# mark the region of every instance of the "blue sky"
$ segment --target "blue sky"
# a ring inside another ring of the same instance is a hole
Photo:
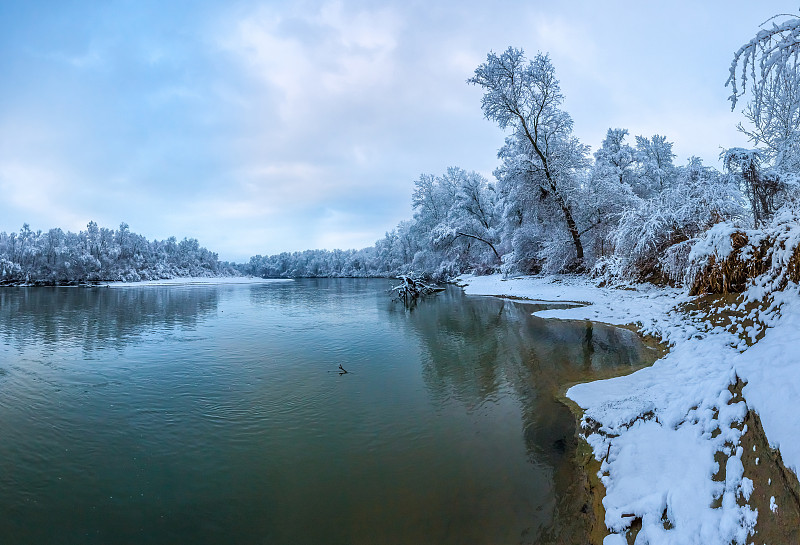
[[[632,135],[665,134],[674,144],[677,164],[696,154],[715,167],[721,148],[747,144],[734,128],[743,117],[730,109],[724,85],[733,52],[758,31],[758,25],[776,13],[797,12],[797,6],[774,2],[458,2],[228,2],[66,1],[0,3],[0,230],[17,231],[25,221],[34,229],[83,229],[90,220],[111,228],[123,221],[149,238],[193,237],[225,259],[244,260],[253,255],[312,248],[367,247],[411,213],[412,182],[422,173],[438,174],[453,165],[491,175],[504,134],[481,116],[480,90],[464,83],[490,50],[501,51],[510,46],[550,53],[580,140],[596,149],[610,126],[628,128]]]

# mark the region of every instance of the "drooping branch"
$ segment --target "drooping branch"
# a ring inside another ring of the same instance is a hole
[[[480,241],[485,243],[491,248],[498,260],[498,262],[503,262],[498,252],[493,244],[489,241],[479,236],[462,232],[457,232],[455,239],[461,236],[472,238]]]
[[[731,102],[731,110],[735,108],[738,99],[746,90],[748,78],[751,80],[751,89],[757,101],[771,76],[780,76],[790,64],[792,60],[796,61],[800,52],[800,18],[793,17],[778,24],[773,23],[771,28],[761,30],[754,37],[735,52],[729,71],[729,77],[725,84],[731,86],[732,93],[729,98]],[[737,82],[741,83],[740,90]]]

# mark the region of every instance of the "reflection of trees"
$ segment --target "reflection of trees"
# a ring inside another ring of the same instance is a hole
[[[149,287],[136,288],[0,288],[0,337],[6,344],[21,346],[40,343],[51,349],[67,346],[79,346],[86,350],[109,346],[122,346],[152,329],[194,328],[203,317],[216,311],[218,303],[218,287],[189,286],[185,287]]]
[[[538,306],[500,299],[467,297],[455,290],[451,290],[425,302],[412,312],[393,311],[395,317],[404,316],[422,341],[426,354],[423,371],[427,386],[438,398],[453,397],[470,406],[476,406],[498,393],[498,389],[505,381],[513,386],[523,401],[539,397],[542,391],[552,392],[564,383],[592,378],[596,373],[621,366],[635,366],[646,358],[646,351],[637,335],[628,330],[585,321],[546,320],[530,315]]]
[[[316,311],[332,309],[338,311],[348,307],[350,302],[355,302],[354,309],[363,305],[363,296],[375,297],[376,290],[386,289],[388,298],[388,293],[393,281],[386,279],[360,278],[305,278],[284,282],[273,283],[266,285],[255,285],[251,287],[250,296],[251,303],[255,305],[272,305],[285,307],[289,310],[300,309],[308,309]]]
[[[403,315],[421,340],[427,356],[423,358],[423,378],[435,399],[455,399],[471,408],[503,395],[501,389],[509,387],[522,406],[523,435],[531,462],[552,468],[557,502],[575,478],[572,456],[577,445],[574,418],[567,407],[555,399],[557,391],[568,383],[596,379],[652,361],[655,354],[645,347],[637,335],[630,330],[584,321],[545,320],[531,315],[540,306],[493,298],[466,297],[456,290],[449,290],[433,300],[422,302],[414,312],[392,312],[398,320]]]

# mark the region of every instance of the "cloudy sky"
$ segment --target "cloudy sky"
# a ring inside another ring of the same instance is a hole
[[[797,5],[768,1],[597,1],[449,2],[157,1],[61,2],[0,2],[0,231],[17,231],[25,221],[34,229],[83,229],[90,220],[114,229],[123,221],[148,238],[193,237],[225,259],[241,261],[252,255],[311,248],[358,248],[370,245],[411,213],[410,200],[413,183],[421,173],[438,174],[453,165],[491,175],[504,134],[481,116],[479,89],[464,83],[491,50],[500,52],[512,44],[531,54],[549,51],[566,97],[564,107],[574,118],[576,136],[596,150],[609,127],[627,127],[633,135],[665,134],[673,143],[678,165],[694,154],[716,167],[720,148],[747,144],[734,128],[742,116],[730,110],[724,85],[733,52],[756,32],[760,23],[777,13],[797,12]]]

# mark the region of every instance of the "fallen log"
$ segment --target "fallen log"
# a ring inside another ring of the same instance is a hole
[[[419,297],[439,292],[444,291],[444,288],[428,285],[419,278],[415,278],[411,273],[407,275],[399,275],[397,278],[402,282],[398,285],[394,287],[389,291],[396,292],[396,297],[402,300],[407,304],[416,301]]]

